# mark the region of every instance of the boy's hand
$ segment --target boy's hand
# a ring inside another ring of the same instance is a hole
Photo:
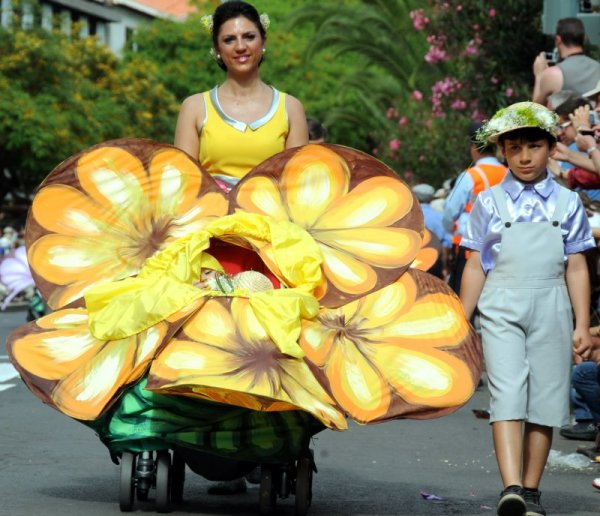
[[[573,347],[575,362],[578,363],[590,359],[590,355],[592,348],[592,344],[591,335],[588,328],[584,329],[575,328],[573,335]]]

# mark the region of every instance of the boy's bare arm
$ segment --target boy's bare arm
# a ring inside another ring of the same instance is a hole
[[[485,282],[485,274],[481,265],[480,258],[480,253],[476,251],[471,251],[463,272],[460,290],[460,299],[466,312],[467,319],[470,319],[476,307]]]
[[[591,337],[589,332],[590,310],[590,298],[591,294],[588,268],[585,256],[581,253],[576,253],[568,256],[566,272],[566,278],[567,286],[575,317],[575,329],[573,335],[573,346],[575,353],[584,359],[588,359],[592,347]]]

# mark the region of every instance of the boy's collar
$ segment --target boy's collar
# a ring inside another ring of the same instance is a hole
[[[513,201],[516,201],[529,184],[542,198],[547,199],[553,191],[555,187],[555,183],[550,172],[546,168],[546,175],[542,180],[532,184],[522,182],[513,175],[512,171],[509,170],[502,182],[503,189],[507,192]]]

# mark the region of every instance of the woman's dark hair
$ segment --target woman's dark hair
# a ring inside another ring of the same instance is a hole
[[[212,38],[214,47],[218,47],[218,36],[221,26],[228,20],[242,16],[255,24],[261,35],[263,42],[266,38],[266,32],[261,22],[259,14],[255,7],[245,2],[237,0],[229,0],[219,5],[213,15]],[[217,59],[217,64],[224,70],[228,70],[221,59]],[[262,58],[259,65],[263,60]]]
[[[548,142],[549,147],[551,147],[557,142],[556,137],[552,136],[549,132],[537,127],[523,127],[500,135],[498,141],[499,145],[504,145],[506,139],[517,140],[523,139],[528,142],[533,142],[544,139]]]

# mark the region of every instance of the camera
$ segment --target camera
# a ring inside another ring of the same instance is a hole
[[[556,48],[549,52],[544,52],[545,58],[549,66],[555,65],[558,61],[558,51]]]
[[[600,114],[595,111],[591,111],[589,114],[589,122],[590,126],[594,126],[600,124]]]

